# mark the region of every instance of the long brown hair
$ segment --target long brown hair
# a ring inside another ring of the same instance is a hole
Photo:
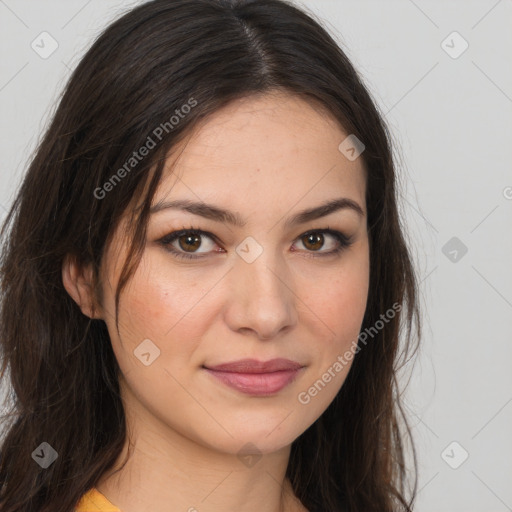
[[[72,255],[79,263],[92,264],[97,279],[104,249],[120,220],[135,199],[139,206],[130,211],[133,242],[117,291],[117,303],[143,252],[150,206],[169,150],[203,119],[235,99],[276,90],[288,91],[329,110],[343,129],[366,144],[362,157],[367,174],[366,197],[370,246],[370,287],[362,330],[374,329],[371,341],[355,355],[352,367],[339,393],[322,416],[293,443],[287,474],[299,499],[312,512],[411,510],[416,490],[416,457],[409,427],[401,407],[397,379],[398,366],[416,351],[421,328],[417,302],[417,282],[397,209],[397,181],[390,134],[370,94],[343,51],[313,17],[282,0],[153,0],[133,8],[105,29],[78,64],[66,86],[50,125],[35,152],[2,229],[0,338],[2,363],[1,382],[7,387],[0,466],[0,507],[3,512],[71,512],[82,495],[113,467],[125,444],[126,424],[118,383],[119,369],[104,321],[87,318],[64,289],[61,272],[65,255]],[[37,452],[44,441],[59,454],[47,469],[36,463]],[[126,166],[134,151],[146,144],[150,136],[155,147],[135,165]],[[402,306],[381,330],[373,327],[394,304]],[[406,469],[406,440],[411,442],[414,468]],[[172,121],[178,111],[187,113]]]

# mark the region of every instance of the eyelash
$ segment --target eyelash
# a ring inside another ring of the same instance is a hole
[[[167,250],[173,254],[175,258],[186,260],[198,260],[206,256],[201,256],[180,252],[170,245],[180,237],[187,234],[206,236],[217,243],[216,237],[212,234],[194,227],[172,232],[158,241]],[[315,251],[306,251],[310,253],[305,257],[319,258],[338,255],[353,243],[351,238],[340,232],[329,228],[324,229],[311,230],[304,233],[297,238],[297,241],[309,235],[319,233],[331,235],[340,244],[334,249],[327,252],[315,253]]]

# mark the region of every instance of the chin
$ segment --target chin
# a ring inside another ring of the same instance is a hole
[[[223,431],[223,435],[210,435],[203,437],[203,443],[218,451],[235,455],[242,455],[246,453],[262,455],[277,452],[290,446],[293,442],[302,432],[298,431],[296,424],[289,424],[285,426],[287,419],[282,423],[283,418],[279,418],[283,425],[275,427],[280,423],[275,421],[272,428],[268,428],[268,422],[262,422],[259,427],[254,421],[250,428],[245,425],[233,425],[227,429],[231,435],[230,436]],[[291,425],[295,428],[290,429]]]

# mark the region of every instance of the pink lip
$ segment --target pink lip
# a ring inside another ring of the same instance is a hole
[[[282,389],[292,381],[297,375],[303,366],[296,362],[285,359],[274,359],[266,362],[262,362],[255,360],[245,359],[235,362],[222,364],[210,367],[204,367],[208,372],[225,384],[246,394],[264,396],[276,393]]]

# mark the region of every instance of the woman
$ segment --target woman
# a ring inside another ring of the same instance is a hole
[[[345,54],[314,19],[282,0],[152,0],[123,15],[101,34],[73,73],[6,220],[3,233],[1,334],[4,384],[13,387],[0,461],[0,507],[3,512],[95,510],[150,511],[411,511],[417,482],[409,489],[404,451],[410,432],[401,409],[396,377],[400,359],[414,351],[413,324],[420,330],[416,300],[417,284],[397,212],[394,165],[388,131],[370,96]]]

